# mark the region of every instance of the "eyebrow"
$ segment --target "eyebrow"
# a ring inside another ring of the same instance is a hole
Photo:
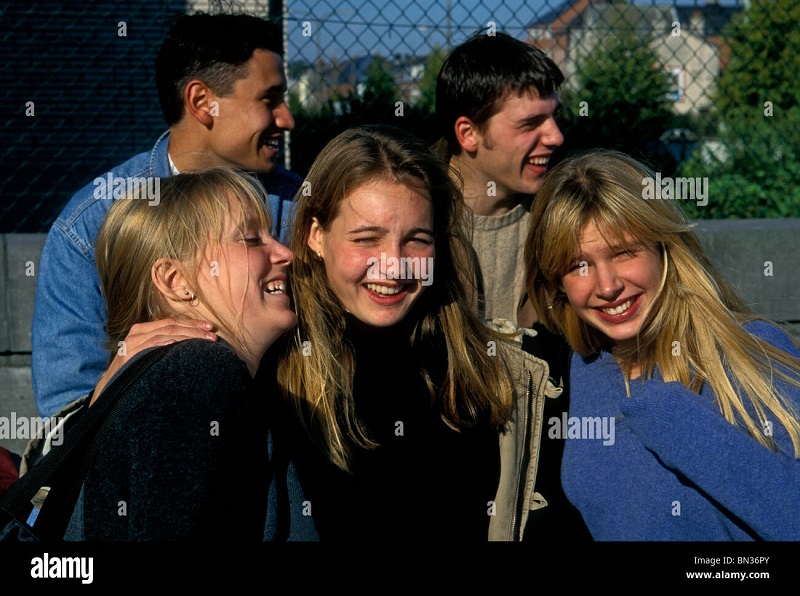
[[[276,84],[269,87],[263,91],[260,95],[261,97],[265,98],[269,96],[282,95],[287,92],[287,86],[283,84]]]
[[[383,234],[388,233],[388,229],[380,226],[360,226],[346,233],[352,235],[370,232]],[[436,235],[432,230],[425,228],[414,228],[407,233],[410,234],[423,233],[432,236]]]
[[[541,124],[548,119],[555,116],[555,113],[551,114],[546,113],[544,114],[539,114],[525,117],[521,118],[517,121],[517,126],[536,125]]]
[[[262,222],[258,217],[250,216],[240,222],[240,231],[254,231],[262,229]]]

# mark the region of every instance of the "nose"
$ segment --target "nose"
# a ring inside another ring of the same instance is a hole
[[[405,261],[402,260],[410,254],[404,245],[399,241],[388,241],[381,244],[379,255],[375,255],[378,259],[381,269],[382,276],[386,279],[403,279],[408,276],[405,267],[401,266]]]
[[[564,141],[563,135],[554,117],[551,117],[544,125],[545,128],[543,132],[542,142],[549,147],[554,148],[561,146]]]
[[[599,298],[608,301],[612,301],[619,297],[624,287],[624,282],[618,274],[616,268],[611,264],[600,264],[596,266],[596,293]]]
[[[282,129],[291,131],[295,126],[295,122],[287,102],[283,102],[273,110],[275,121],[277,126]]]
[[[286,246],[282,244],[278,241],[274,239],[274,244],[271,251],[270,260],[273,264],[287,266],[292,262],[294,256],[292,251]]]

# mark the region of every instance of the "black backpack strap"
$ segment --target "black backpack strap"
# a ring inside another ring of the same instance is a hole
[[[0,495],[0,510],[24,522],[31,509],[31,501],[44,485],[51,488],[37,518],[34,531],[41,539],[61,539],[71,516],[81,486],[102,434],[102,427],[117,417],[125,400],[118,399],[172,346],[168,345],[153,349],[143,355],[122,372],[103,392],[93,405],[76,414],[77,419],[65,433],[63,445],[53,447],[42,459]]]

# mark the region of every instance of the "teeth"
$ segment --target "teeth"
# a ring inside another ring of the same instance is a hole
[[[544,166],[548,164],[551,158],[547,157],[533,157],[528,159],[528,163],[532,164],[533,165]]]
[[[268,138],[264,140],[264,145],[269,146],[267,147],[276,148],[276,150],[279,146],[279,139],[273,138]]]
[[[392,295],[396,294],[400,292],[402,288],[401,286],[387,286],[369,283],[365,286],[372,291],[386,295]]]
[[[264,291],[273,294],[280,294],[285,293],[285,283],[281,281],[276,282],[270,282],[266,284]]]
[[[622,313],[628,310],[632,304],[633,300],[629,300],[624,303],[619,305],[616,307],[608,309],[602,309],[603,312],[610,315],[617,315]]]

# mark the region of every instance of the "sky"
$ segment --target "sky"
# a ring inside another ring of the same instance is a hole
[[[563,0],[496,0],[488,2],[475,0],[285,0],[287,13],[288,62],[297,60],[316,61],[320,56],[326,61],[336,58],[361,56],[370,53],[379,53],[384,56],[399,54],[427,55],[434,45],[446,46],[449,38],[451,45],[457,45],[472,33],[486,26],[489,21],[496,23],[496,28],[519,38],[525,38],[527,24],[561,4]],[[673,0],[637,0],[635,4],[674,4]],[[705,4],[703,0],[681,0],[680,5]],[[721,0],[722,5],[736,4],[736,0]]]

